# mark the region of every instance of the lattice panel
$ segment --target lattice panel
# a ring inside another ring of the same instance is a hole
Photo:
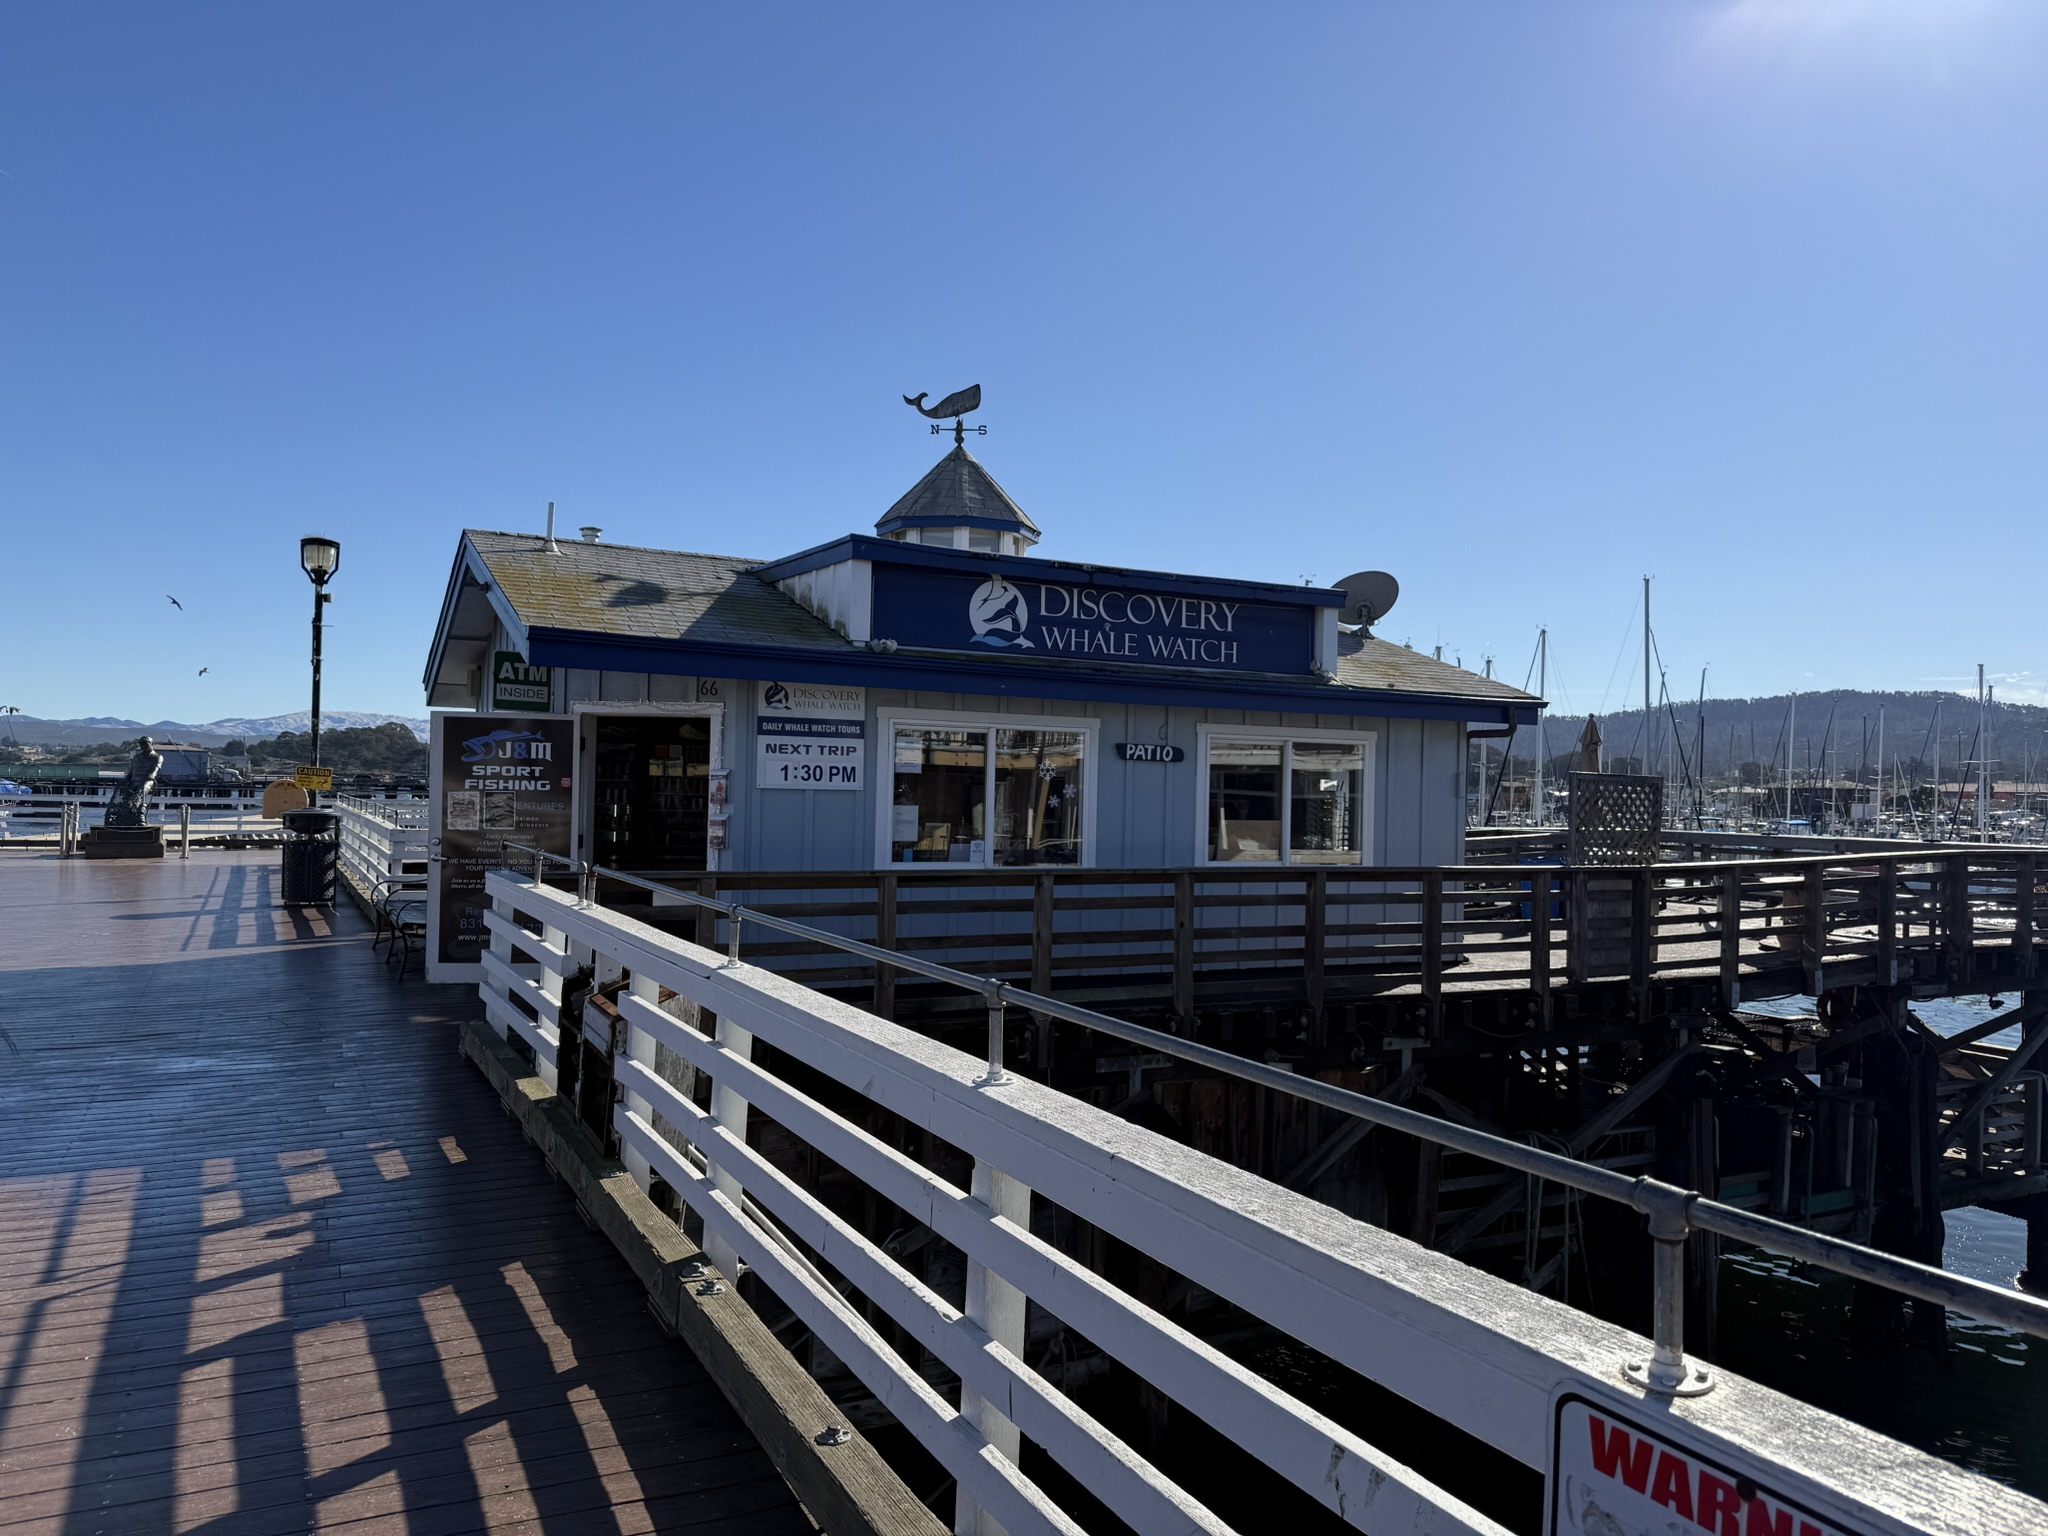
[[[1655,863],[1658,854],[1662,815],[1663,781],[1659,777],[1574,772],[1570,776],[1570,829],[1568,861],[1573,866],[1625,866]]]

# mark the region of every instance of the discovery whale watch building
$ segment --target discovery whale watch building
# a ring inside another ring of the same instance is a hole
[[[1040,530],[955,436],[955,446],[865,533],[772,559],[649,548],[473,529],[461,535],[424,678],[434,710],[537,711],[574,721],[568,800],[571,856],[634,871],[900,871],[1021,867],[1126,869],[1457,864],[1463,851],[1467,730],[1534,722],[1535,697],[1368,634],[1339,591],[1039,557]]]

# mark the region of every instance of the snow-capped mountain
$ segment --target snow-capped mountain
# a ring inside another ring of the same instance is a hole
[[[117,717],[84,717],[66,720],[47,720],[27,715],[0,718],[0,740],[51,746],[77,746],[129,739],[144,733],[160,740],[217,748],[232,739],[250,740],[271,738],[283,731],[303,732],[310,727],[310,713],[304,710],[266,717],[232,717],[200,724],[171,721],[143,722]],[[396,722],[405,725],[423,742],[428,738],[429,720],[387,713],[322,710],[323,731]]]

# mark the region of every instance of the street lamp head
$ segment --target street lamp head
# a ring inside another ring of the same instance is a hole
[[[339,568],[340,548],[338,541],[316,536],[308,536],[301,539],[301,567],[316,586],[323,587]]]

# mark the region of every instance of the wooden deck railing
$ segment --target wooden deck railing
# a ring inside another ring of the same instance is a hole
[[[1636,1180],[1250,1062],[1282,1092],[1345,1101],[1350,1113],[1603,1194],[1656,1217],[1656,1344],[1430,1251],[1052,1088],[965,1053],[738,959],[503,871],[490,875],[482,1001],[490,1026],[617,1148],[628,1174],[675,1218],[701,1221],[710,1268],[692,1278],[707,1296],[746,1271],[956,1480],[955,1530],[1081,1536],[1075,1489],[1137,1533],[1230,1533],[1215,1504],[1242,1493],[1245,1463],[1197,1457],[1167,1469],[1072,1396],[1045,1343],[1067,1328],[1125,1368],[1189,1425],[1201,1421],[1269,1473],[1251,1530],[1294,1528],[1317,1507],[1355,1530],[1506,1536],[1500,1523],[1088,1263],[1080,1231],[1102,1234],[1298,1343],[1292,1359],[1327,1358],[1569,1488],[1560,1412],[1594,1413],[1676,1442],[1660,1464],[1698,1460],[1730,1511],[1745,1480],[1748,1524],[1790,1531],[1794,1508],[1831,1528],[1954,1536],[2026,1526],[2038,1505],[1730,1375],[1687,1371],[1685,1411],[1625,1386],[1648,1360],[1683,1360],[1679,1305],[1687,1224],[1866,1277],[1953,1305],[1993,1306],[2038,1333],[2037,1303],[1784,1227],[1651,1180]],[[927,1134],[921,1158],[896,1139],[904,1128]],[[1425,904],[1452,901],[1424,871]]]
[[[1540,1011],[1558,989],[1625,983],[1647,1004],[1653,985],[1685,979],[1717,981],[1722,1004],[1916,976],[1964,987],[1981,971],[2003,985],[2030,982],[2039,963],[2042,850],[1941,848],[1865,854],[1730,859],[1624,868],[1570,868],[1547,863],[1372,868],[738,873],[688,877],[687,889],[1046,992],[1107,999],[1162,1001],[1182,1019],[1212,1007],[1304,1007],[1317,1028],[1329,1005],[1386,997],[1405,1003],[1418,1034],[1436,1028],[1447,997],[1475,990],[1529,992]],[[896,1005],[896,978],[841,953],[762,930],[741,933],[746,957],[828,991],[860,993],[887,1016]],[[666,913],[642,891],[599,883],[607,903],[725,948],[725,921],[692,909]]]

